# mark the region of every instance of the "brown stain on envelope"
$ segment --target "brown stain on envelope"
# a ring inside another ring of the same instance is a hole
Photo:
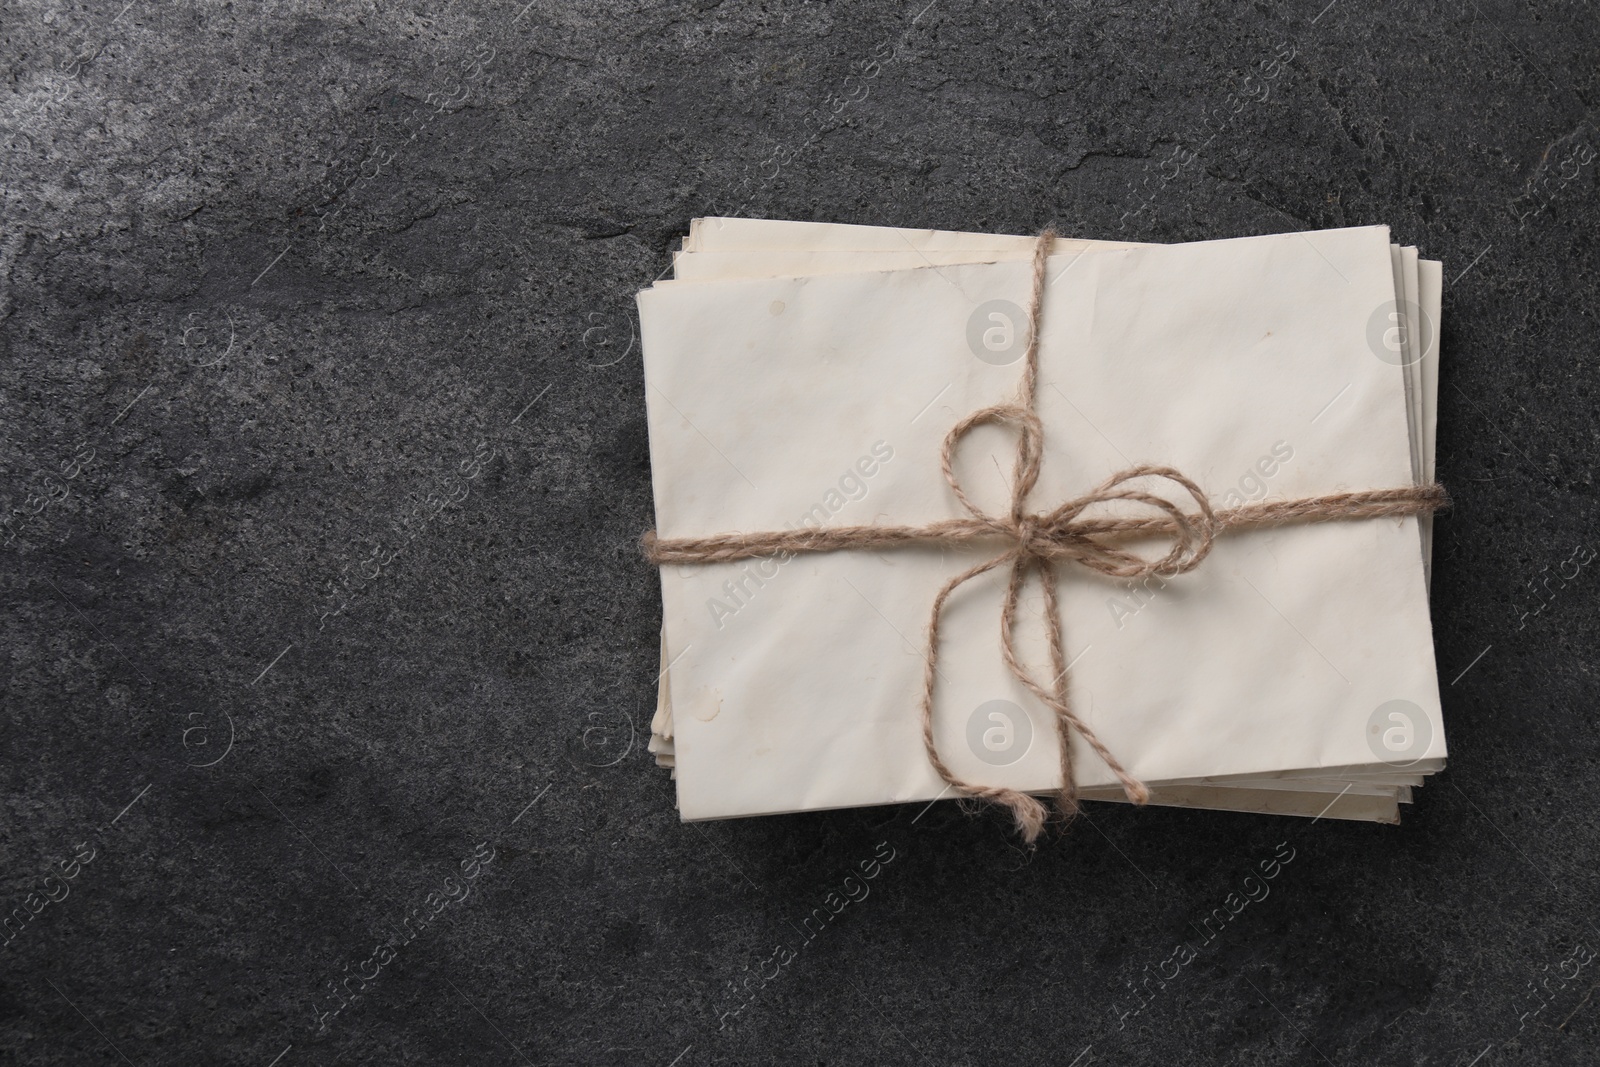
[[[719,689],[712,687],[704,687],[696,692],[690,702],[688,710],[693,717],[703,722],[710,722],[719,714],[722,706],[722,695]]]

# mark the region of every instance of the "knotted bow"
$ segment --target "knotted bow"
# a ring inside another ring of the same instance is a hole
[[[933,710],[941,618],[946,601],[964,583],[1009,562],[1011,568],[1001,622],[1003,659],[1016,678],[1055,714],[1062,774],[1057,807],[1068,818],[1078,810],[1069,732],[1076,731],[1118,778],[1128,799],[1138,806],[1149,801],[1149,788],[1129,773],[1072,708],[1053,564],[1067,559],[1114,578],[1170,577],[1192,570],[1209,554],[1216,534],[1231,527],[1427,514],[1448,505],[1448,497],[1438,484],[1342,493],[1284,501],[1261,502],[1216,512],[1198,485],[1171,467],[1140,465],[1113,475],[1090,492],[1043,513],[1028,513],[1027,498],[1039,478],[1043,449],[1043,426],[1035,411],[1044,279],[1055,232],[1047,228],[1035,243],[1028,338],[1018,396],[1013,402],[981,409],[960,420],[945,436],[941,456],[944,477],[970,518],[939,521],[921,526],[856,526],[660,539],[650,530],[643,537],[644,554],[653,564],[726,562],[790,553],[879,548],[917,543],[961,544],[999,539],[1009,543],[999,554],[950,578],[935,596],[930,617],[921,707],[923,743],[931,766],[958,792],[1009,807],[1025,840],[1033,842],[1042,830],[1048,811],[1035,797],[1017,790],[968,782],[956,777],[939,755],[933,736]],[[986,514],[969,499],[952,469],[956,446],[970,430],[985,423],[1007,423],[1019,433],[1010,508],[1004,518]],[[1042,586],[1052,673],[1048,685],[1041,683],[1018,658],[1014,645],[1015,616],[1028,577],[1037,571]],[[1114,544],[1115,539],[1145,535],[1171,536],[1173,545],[1163,557],[1149,560]],[[1192,497],[1198,510],[1189,514],[1166,498],[1128,484],[1144,478],[1166,479]],[[1123,517],[1085,514],[1093,506],[1121,501],[1147,506],[1159,514]]]

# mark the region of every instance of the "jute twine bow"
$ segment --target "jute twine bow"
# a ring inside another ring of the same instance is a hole
[[[1169,466],[1137,465],[1112,476],[1091,491],[1044,513],[1029,513],[1026,502],[1040,475],[1044,432],[1035,408],[1044,280],[1055,231],[1047,228],[1037,240],[1033,261],[1028,340],[1017,399],[970,413],[950,429],[940,454],[944,477],[970,518],[939,521],[920,526],[850,526],[662,539],[650,530],[642,539],[645,556],[655,565],[718,563],[793,553],[883,548],[911,544],[957,545],[998,540],[1008,544],[1001,553],[950,578],[934,598],[929,624],[921,708],[923,741],[930,764],[953,790],[1009,808],[1025,841],[1035,842],[1047,820],[1046,806],[1025,792],[958,779],[938,754],[932,728],[940,623],[947,599],[963,584],[1008,562],[1011,566],[1001,621],[1003,659],[1014,676],[1055,714],[1062,781],[1056,797],[1059,811],[1069,819],[1078,809],[1070,732],[1075,730],[1117,776],[1129,801],[1141,806],[1151,795],[1072,709],[1054,567],[1058,561],[1073,561],[1109,577],[1134,580],[1150,576],[1170,577],[1195,569],[1210,551],[1217,533],[1228,527],[1261,527],[1297,521],[1332,521],[1422,515],[1449,505],[1443,486],[1435,484],[1334,494],[1215,510],[1197,484]],[[971,429],[990,422],[1015,427],[1018,441],[1010,507],[1004,517],[987,514],[969,499],[952,469],[956,445]],[[1042,589],[1052,670],[1047,684],[1037,679],[1016,654],[1014,631],[1018,605],[1029,576],[1037,572]],[[1116,545],[1117,539],[1156,535],[1172,537],[1172,548],[1160,558],[1147,559]],[[1152,478],[1166,479],[1192,498],[1198,510],[1188,514],[1170,500],[1127,483]],[[1145,505],[1157,514],[1123,517],[1085,514],[1091,507],[1119,501]]]

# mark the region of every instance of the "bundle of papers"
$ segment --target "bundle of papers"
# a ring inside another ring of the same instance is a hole
[[[965,516],[940,470],[941,442],[962,417],[1014,396],[1025,344],[1035,237],[713,217],[695,221],[668,279],[638,294],[658,535],[665,539],[836,525],[921,524]],[[1045,269],[1036,407],[1044,426],[1044,460],[1029,506],[1044,511],[1139,463],[1174,467],[1197,483],[1216,507],[1433,482],[1442,266],[1392,243],[1383,226],[1160,246],[1058,239]],[[1193,573],[1128,583],[1070,564],[1054,567],[1074,708],[1159,805],[1390,822],[1446,756],[1429,615],[1430,518],[1386,518],[1226,530]],[[996,554],[981,545],[936,545],[806,553],[744,561],[662,565],[662,671],[649,751],[674,774],[680,817],[693,820],[956,798],[924,753],[920,707],[931,601],[947,579]],[[1055,719],[1003,665],[998,622],[1007,581],[1001,569],[965,585],[942,616],[933,730],[939,753],[959,779],[1046,796],[1062,782]],[[1005,512],[1017,442],[1004,427],[979,427],[956,457],[963,487],[992,513]],[[1116,775],[1074,734],[1073,758],[1083,799],[1124,801]],[[1020,654],[1033,664],[1049,662],[1037,586],[1020,610]]]

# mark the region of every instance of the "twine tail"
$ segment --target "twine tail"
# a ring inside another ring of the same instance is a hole
[[[1058,793],[1058,802],[1064,815],[1071,816],[1077,812],[1076,784],[1071,752],[1071,734],[1075,730],[1117,777],[1127,798],[1138,807],[1147,803],[1150,797],[1149,788],[1127,771],[1095,733],[1072,709],[1068,688],[1068,675],[1059,607],[1053,569],[1045,559],[1018,557],[1002,611],[1002,657],[1014,676],[1054,713],[1059,743],[1062,783]],[[1039,684],[1016,653],[1013,632],[1027,570],[1034,565],[1038,567],[1043,587],[1045,619],[1054,675],[1050,689]]]
[[[932,711],[938,672],[939,629],[944,605],[954,590],[969,580],[1016,558],[1014,553],[1005,553],[959,574],[947,581],[934,600],[928,630],[928,644],[925,656],[924,685],[921,710],[923,743],[929,763],[950,787],[963,795],[1009,808],[1023,841],[1031,844],[1037,841],[1047,821],[1049,811],[1037,799],[1025,793],[1008,788],[978,785],[956,777],[939,754],[934,737]]]
[[[1008,789],[985,790],[981,798],[1010,809],[1019,833],[1026,844],[1035,844],[1042,833],[1048,817],[1048,808],[1036,798],[1026,793]]]
[[[1073,820],[1079,811],[1075,771],[1071,757],[1071,720],[1053,705],[1058,742],[1061,782],[1057,795],[1057,807],[1065,823]],[[1050,647],[1053,688],[1060,708],[1069,708],[1068,671],[1063,640],[1050,640]],[[1044,609],[1054,638],[1058,628],[1059,610],[1053,567],[1042,559],[1037,565],[1044,590]]]

